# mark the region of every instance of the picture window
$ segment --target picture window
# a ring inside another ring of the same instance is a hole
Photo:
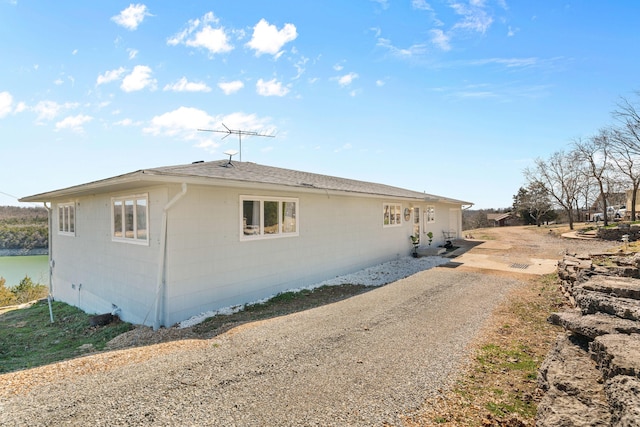
[[[299,234],[298,225],[298,199],[266,197],[245,196],[241,196],[240,200],[241,218],[241,228],[240,232],[241,240],[250,240],[263,238],[286,237],[296,236]]]
[[[113,198],[112,199],[112,240],[141,244],[148,244],[149,239],[148,226],[148,194]]]

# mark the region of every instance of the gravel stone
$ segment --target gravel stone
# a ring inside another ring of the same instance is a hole
[[[0,395],[0,424],[40,426],[60,425],[87,426],[142,425],[343,426],[402,425],[401,417],[418,408],[426,397],[441,393],[451,386],[467,355],[467,347],[494,307],[509,290],[523,284],[517,280],[444,268],[433,268],[346,300],[302,312],[241,326],[205,342],[197,341],[195,345],[169,343],[118,351],[119,358],[135,358],[135,363],[114,362],[112,366],[76,370],[77,375],[48,377],[52,365],[28,370],[39,379],[29,390]],[[86,357],[83,363],[91,366],[91,358],[96,356],[96,365],[104,354]],[[0,376],[3,381],[19,376],[18,372]],[[136,352],[152,353],[153,357],[136,358]]]

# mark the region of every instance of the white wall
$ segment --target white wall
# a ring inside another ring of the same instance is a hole
[[[403,209],[410,206],[408,202],[390,199],[338,196],[314,193],[270,192],[223,188],[199,187],[190,185],[187,195],[169,212],[167,266],[167,314],[166,321],[169,325],[206,311],[254,301],[291,289],[307,286],[411,253],[412,247],[409,237],[412,233],[412,219],[397,227],[382,227],[383,202],[400,203]],[[247,241],[240,241],[240,195],[294,197],[299,199],[298,214],[299,236]],[[443,243],[442,229],[449,229],[449,206],[436,206],[436,222],[423,230],[434,232],[434,244]]]
[[[112,311],[112,304],[121,308],[121,316],[123,320],[142,324],[147,313],[152,310],[146,322],[148,325],[153,319],[153,307],[155,295],[159,241],[160,215],[167,199],[167,192],[165,188],[158,187],[149,191],[149,212],[150,240],[149,245],[139,245],[111,241],[111,196],[140,193],[112,194],[76,199],[76,229],[75,236],[66,236],[57,234],[58,226],[57,205],[53,203],[52,257],[55,264],[53,271],[54,298],[77,306],[90,313],[104,313]],[[60,204],[71,200],[59,200]]]
[[[383,227],[383,203],[399,203],[403,209],[410,206],[410,202],[386,198],[337,196],[319,192],[251,191],[244,189],[222,188],[189,184],[186,194],[167,212],[166,290],[164,294],[164,326],[171,326],[177,322],[206,311],[254,301],[288,290],[307,286],[411,253],[412,247],[409,237],[413,231],[413,218],[397,227]],[[53,281],[55,298],[77,306],[88,312],[99,313],[111,312],[113,304],[121,309],[122,320],[152,325],[155,318],[163,207],[180,191],[180,185],[172,185],[76,199],[76,233],[74,237],[58,235],[57,205],[53,203],[53,223],[52,252],[55,263]],[[246,241],[240,241],[240,195],[298,198],[298,236]],[[149,193],[149,245],[140,245],[111,241],[111,197]],[[449,230],[449,205],[436,204],[436,222],[423,225],[423,234],[431,230],[434,235],[433,245],[443,244],[442,230]],[[415,203],[423,212],[427,205]]]

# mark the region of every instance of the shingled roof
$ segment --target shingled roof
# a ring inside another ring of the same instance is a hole
[[[402,198],[467,205],[472,203],[386,185],[268,166],[247,162],[222,160],[207,162],[196,162],[188,164],[145,169],[115,177],[24,198],[20,201],[47,201],[54,198],[92,193],[111,187],[132,187],[133,183],[171,181],[197,182],[203,184],[222,185],[226,182],[238,184],[246,183],[247,187],[258,184],[339,192]]]

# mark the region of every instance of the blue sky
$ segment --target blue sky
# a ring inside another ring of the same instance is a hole
[[[640,33],[637,29],[640,3],[595,1],[425,0],[361,0],[197,1],[163,2],[0,0],[0,205],[18,204],[11,196],[22,197],[152,167],[226,158],[223,151],[238,150],[238,138],[196,129],[237,129],[269,134],[276,138],[246,137],[242,139],[242,160],[268,165],[381,183],[474,202],[476,208],[507,208],[524,181],[522,171],[537,157],[545,157],[612,123],[611,113],[621,96],[630,97],[640,88]]]

